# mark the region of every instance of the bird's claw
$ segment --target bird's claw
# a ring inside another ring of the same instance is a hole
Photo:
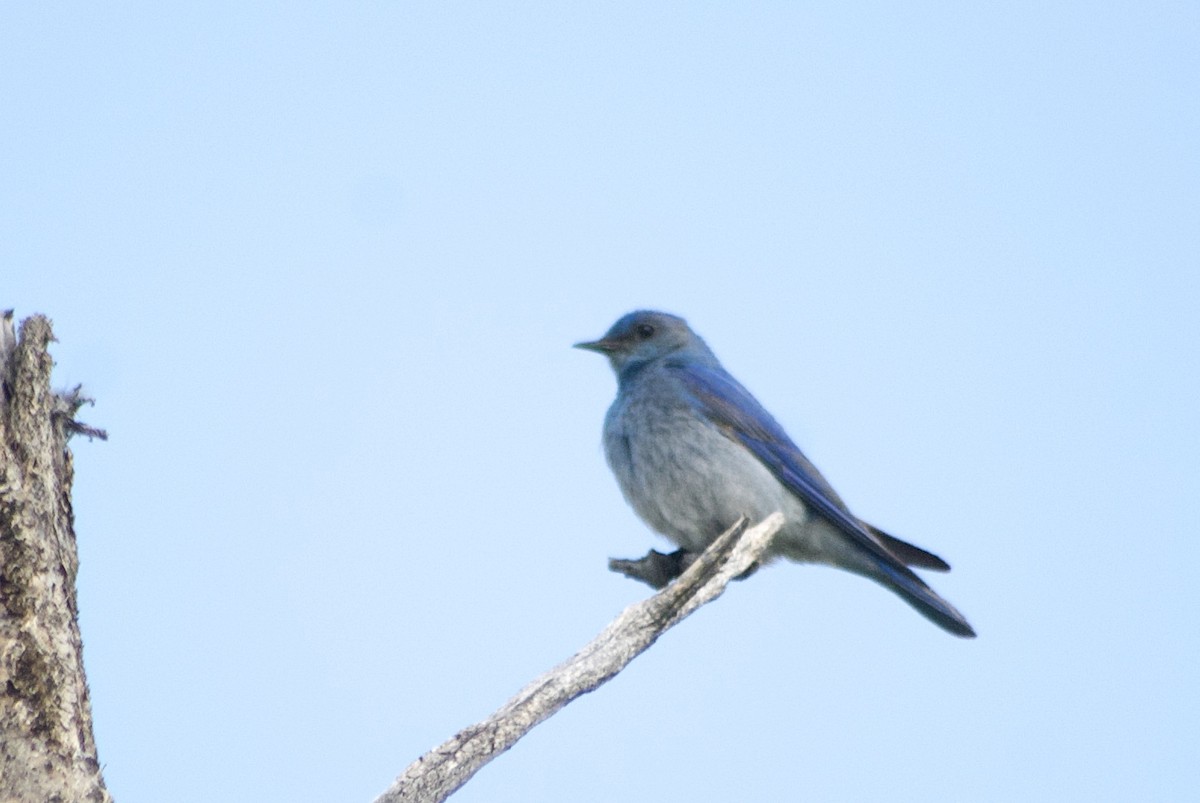
[[[653,549],[641,559],[609,559],[609,569],[632,579],[638,580],[656,589],[663,588],[683,573],[698,558],[695,553],[681,549],[666,555]]]

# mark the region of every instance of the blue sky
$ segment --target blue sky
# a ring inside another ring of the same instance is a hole
[[[628,511],[602,460],[599,429],[615,383],[601,359],[568,348],[635,307],[680,312],[784,425],[860,516],[947,557],[955,571],[930,580],[979,630],[973,643],[950,638],[872,583],[827,569],[782,564],[755,576],[669,634],[609,685],[570,706],[485,769],[456,801],[770,800],[1011,801],[1179,800],[1199,796],[1200,540],[1196,536],[1200,378],[1200,13],[1194,3],[828,4],[373,4],[5,4],[0,23],[0,306],[53,317],[60,384],[85,383],[98,402],[82,416],[112,439],[75,443],[81,616],[101,760],[117,801],[369,801],[420,753],[495,709],[528,680],[574,652],[646,589],[606,571],[605,559],[667,546]]]

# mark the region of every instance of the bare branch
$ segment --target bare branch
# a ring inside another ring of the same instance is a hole
[[[721,536],[684,571],[675,582],[654,596],[626,608],[603,632],[571,658],[529,684],[488,719],[463,730],[410,765],[376,803],[433,803],[446,799],[487,763],[514,745],[527,732],[578,697],[607,682],[669,629],[701,606],[719,596],[729,582],[755,567],[784,521],[777,512],[747,531],[745,518]]]

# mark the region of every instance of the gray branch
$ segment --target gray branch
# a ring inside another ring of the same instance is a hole
[[[484,765],[514,745],[527,732],[578,697],[601,686],[657,640],[660,635],[706,603],[721,595],[728,583],[756,566],[784,520],[777,512],[749,530],[743,518],[694,560],[675,582],[648,599],[629,606],[590,643],[565,662],[530,683],[489,718],[463,730],[410,765],[375,803],[432,803],[442,801],[468,781]]]

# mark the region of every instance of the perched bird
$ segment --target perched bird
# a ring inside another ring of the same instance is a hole
[[[768,556],[832,565],[869,578],[890,589],[930,620],[956,636],[973,637],[975,632],[961,614],[920,579],[909,566],[942,571],[951,568],[937,556],[887,534],[854,516],[832,487],[755,398],[725,370],[708,346],[680,317],[657,311],[634,311],[619,319],[601,339],[574,345],[606,356],[618,378],[618,392],[605,418],[603,440],[606,457],[626,500],[647,524],[679,546],[684,556],[697,554],[745,514],[754,523],[779,510],[787,519]]]

